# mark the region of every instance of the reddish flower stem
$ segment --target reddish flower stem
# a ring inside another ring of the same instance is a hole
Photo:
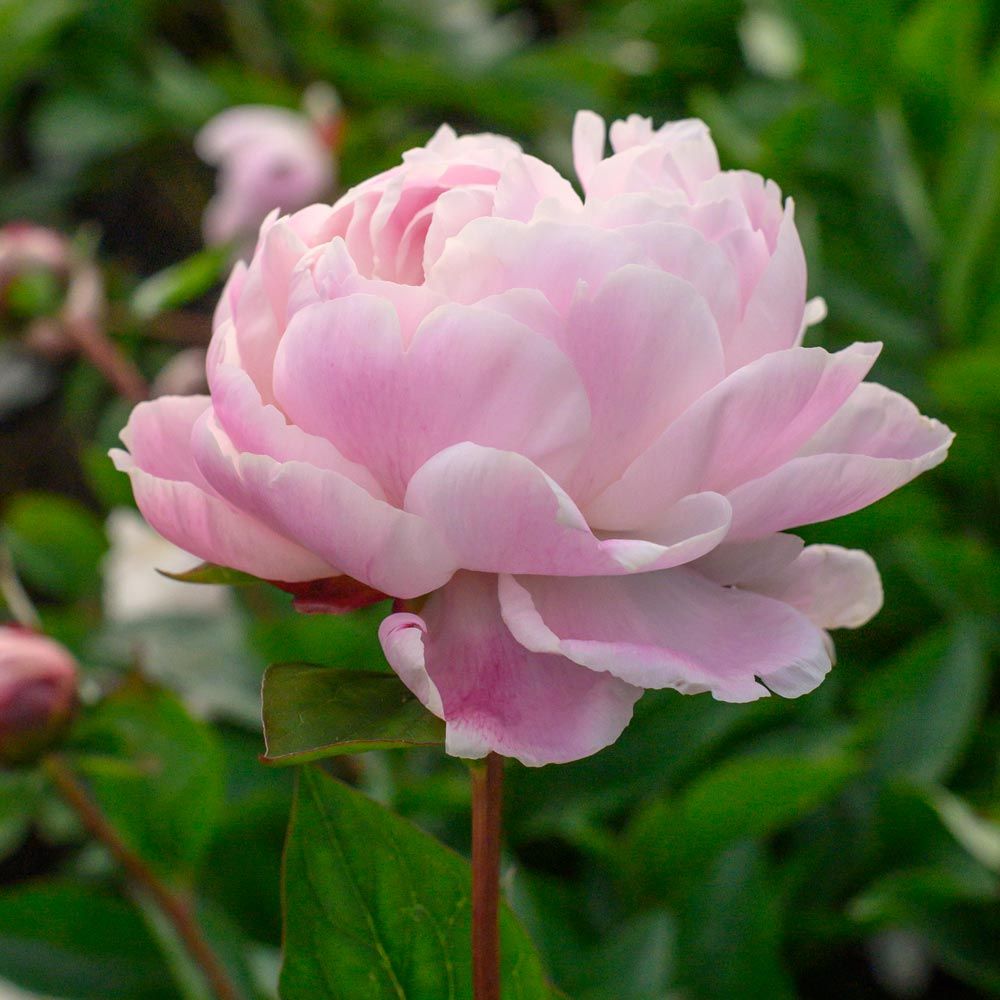
[[[192,960],[200,970],[213,994],[220,1000],[242,1000],[241,994],[231,980],[227,971],[207,940],[197,920],[191,901],[168,887],[138,854],[128,847],[112,824],[92,800],[69,766],[60,756],[53,754],[44,759],[45,771],[62,797],[78,816],[86,831],[103,845],[120,865],[133,885],[149,896],[173,927]]]
[[[491,752],[483,763],[478,763],[472,769],[472,944],[474,1000],[500,1000],[499,884],[502,807],[503,757]]]
[[[148,399],[150,395],[149,388],[139,371],[127,356],[122,353],[98,325],[88,318],[78,317],[67,317],[64,326],[65,332],[91,364],[95,367],[121,396],[132,403],[138,403]]]

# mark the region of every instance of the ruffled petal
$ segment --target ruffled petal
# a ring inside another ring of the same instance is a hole
[[[590,402],[591,432],[585,457],[572,475],[567,488],[576,498],[587,497],[617,479],[631,461],[649,445],[673,419],[724,376],[724,361],[715,322],[702,297],[686,281],[650,268],[629,266],[611,274],[593,296],[578,294],[557,341],[581,375]]]
[[[684,693],[710,692],[722,701],[746,702],[768,695],[768,689],[791,698],[816,688],[831,667],[824,634],[800,612],[777,600],[715,583],[692,570],[684,568],[620,578],[561,579],[554,577],[501,576],[500,595],[503,619],[515,637],[533,652],[564,656],[590,669],[606,671],[641,688],[674,688]]]
[[[506,315],[483,309],[452,304],[439,308],[422,322],[410,344],[404,346],[395,312],[387,302],[373,296],[355,295],[307,308],[292,318],[275,363],[275,390],[285,414],[305,431],[332,441],[346,458],[369,468],[393,500],[400,501],[412,473],[438,451],[462,440],[523,453],[556,476],[573,465],[580,453],[589,422],[589,410],[585,392],[569,360],[551,342]]]
[[[778,599],[799,609],[822,629],[856,628],[870,620],[881,608],[883,595],[880,577],[875,563],[867,553],[831,545],[814,545],[804,548],[802,540],[790,534],[776,534],[748,542],[724,543],[691,567],[722,585],[735,586]]]
[[[223,497],[347,575],[389,595],[402,598],[415,598],[445,584],[457,567],[454,556],[432,525],[381,500],[343,474],[299,461],[280,462],[266,455],[239,453],[211,413],[199,420],[192,432],[192,442],[199,469]]]
[[[194,462],[191,445],[192,427],[212,405],[207,397],[163,397],[136,407],[122,436],[131,453],[115,449],[110,454],[117,468],[130,476],[135,499],[144,517],[163,537],[204,560],[230,567],[267,579],[295,582],[328,577],[336,573],[331,565],[222,499],[204,478]]]
[[[558,311],[564,313],[568,308],[580,282],[596,286],[611,272],[636,261],[636,247],[620,234],[548,219],[537,220],[527,224],[507,219],[481,218],[470,223],[456,236],[449,240],[427,277],[429,286],[458,302],[471,303],[513,288],[534,288],[540,290]]]
[[[573,761],[592,754],[615,741],[629,721],[640,690],[605,673],[592,672],[561,657],[531,653],[513,639],[501,619],[494,576],[460,573],[443,589],[431,597],[419,616],[404,613],[391,615],[383,623],[379,635],[388,660],[404,682],[429,709],[446,721],[446,748],[451,755],[478,758],[492,751],[515,758],[530,766]]]
[[[870,505],[944,460],[954,435],[944,423],[922,416],[913,404],[904,397],[875,383],[862,383],[843,406],[800,450],[797,456],[766,475],[742,485],[728,493],[735,512],[731,540],[757,538],[800,525],[814,523],[845,515]]]
[[[727,369],[733,371],[769,353],[789,348],[798,343],[803,324],[806,301],[806,263],[803,249],[794,222],[794,206],[789,198],[771,258],[755,287],[738,330],[726,347]]]
[[[777,467],[795,455],[805,441],[843,405],[874,362],[881,345],[857,344],[833,355],[819,348],[795,348],[767,356],[732,374],[700,397],[625,471],[621,478],[585,507],[590,523],[609,529],[630,529],[642,524],[683,495],[706,490],[725,493]]]
[[[687,562],[704,554],[724,539],[730,520],[729,503],[715,493],[685,498],[663,514],[645,537],[600,539],[594,535],[577,506],[560,486],[523,455],[463,443],[441,451],[416,472],[408,487],[404,508],[437,528],[463,568],[484,572],[502,572],[580,576],[646,572]]]

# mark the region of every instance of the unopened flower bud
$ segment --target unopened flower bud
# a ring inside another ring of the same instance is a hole
[[[76,663],[67,650],[52,640],[17,626],[1,626],[0,631],[0,764],[14,764],[29,761],[47,749],[63,732],[71,717],[75,705],[77,673]]]

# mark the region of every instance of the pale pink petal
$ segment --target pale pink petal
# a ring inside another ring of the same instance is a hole
[[[739,326],[741,314],[741,295],[738,274],[724,250],[707,240],[700,232],[688,225],[651,221],[623,226],[617,231],[635,245],[641,260],[683,279],[693,285],[706,301],[716,321],[724,350]]]
[[[790,198],[779,231],[774,252],[749,301],[741,324],[730,342],[725,345],[728,370],[733,371],[768,353],[792,347],[798,342],[804,319],[806,288],[806,264],[803,250],[794,222],[794,209]]]
[[[880,609],[883,602],[883,591],[878,570],[873,559],[864,551],[847,549],[832,545],[813,545],[805,548],[793,562],[782,570],[770,573],[763,572],[755,579],[748,580],[746,585],[758,593],[777,598],[799,609],[823,629],[856,628],[866,624]]]
[[[590,402],[591,434],[585,458],[572,475],[568,488],[576,498],[589,497],[619,477],[630,462],[646,449],[673,419],[724,376],[724,361],[715,323],[705,303],[690,284],[655,269],[629,266],[611,274],[593,296],[581,293],[576,297],[558,342],[582,378]]]
[[[449,548],[432,525],[377,498],[344,475],[299,461],[279,462],[265,455],[238,453],[210,413],[197,423],[191,435],[195,457],[204,476],[223,497],[349,576],[391,596],[410,599],[432,591],[448,580],[458,566]]]
[[[642,572],[680,564],[702,556],[724,538],[731,518],[728,503],[713,493],[682,500],[649,530],[649,537],[597,539],[570,497],[538,467],[519,454],[482,447],[466,442],[446,449],[428,461],[410,480],[404,508],[437,527],[463,568],[487,572],[535,573],[580,576]]]
[[[115,449],[110,454],[117,468],[130,476],[136,501],[145,518],[163,537],[204,560],[244,571],[262,578],[294,582],[331,576],[336,572],[329,564],[222,499],[204,478],[192,459],[191,434],[193,425],[211,406],[207,397],[163,397],[136,407],[122,436],[131,453]]]
[[[698,399],[627,469],[621,478],[585,507],[591,523],[607,529],[631,529],[648,521],[656,512],[685,495],[706,490],[725,493],[774,469],[793,456],[847,399],[875,361],[880,345],[856,344],[832,356],[820,348],[797,348],[765,356],[728,377]]]
[[[568,468],[578,457],[589,421],[587,398],[572,365],[551,342],[509,317],[484,309],[453,304],[441,307],[424,320],[410,344],[404,348],[397,318],[388,302],[368,295],[356,295],[308,308],[293,317],[275,362],[275,391],[288,418],[311,434],[328,437],[348,460],[365,463],[394,500],[400,500],[412,473],[437,451],[461,441],[520,451],[556,475]]]
[[[720,585],[691,570],[684,568],[620,578],[501,577],[500,595],[503,618],[517,640],[534,652],[562,655],[592,669],[605,671],[644,688],[674,688],[684,693],[712,692],[719,700],[745,702],[767,695],[769,689],[790,698],[816,688],[831,666],[823,632],[799,612],[780,601]]]
[[[583,205],[570,184],[553,167],[534,157],[522,156],[513,159],[506,164],[497,183],[494,210],[496,216],[525,222],[530,221],[540,203],[546,199],[569,211],[578,211]]]
[[[492,214],[495,192],[487,187],[453,188],[443,193],[436,201],[431,222],[424,242],[423,269],[425,276],[440,257],[448,240],[457,234],[471,221]]]
[[[804,543],[801,538],[790,534],[777,534],[747,542],[732,542],[727,540],[691,566],[701,574],[723,585],[741,586],[755,580],[775,575],[788,568],[803,551]]]
[[[609,273],[631,263],[646,263],[644,259],[636,261],[636,247],[620,234],[547,219],[526,224],[506,219],[482,218],[473,221],[447,243],[441,255],[427,276],[428,285],[458,302],[473,303],[489,296],[515,288],[534,288],[540,290],[561,313],[568,308],[579,283],[597,284]]]
[[[460,573],[443,589],[431,597],[419,616],[395,613],[384,621],[379,633],[387,658],[404,682],[428,708],[446,720],[446,748],[452,755],[477,758],[493,752],[516,758],[528,766],[567,762],[591,755],[616,740],[626,726],[641,691],[605,673],[592,672],[560,657],[533,654],[515,641],[500,618],[495,576]]]
[[[813,436],[796,457],[762,477],[741,485],[728,494],[734,509],[732,540],[757,538],[778,531],[845,515],[870,505],[944,460],[954,435],[942,422],[924,417],[908,399],[877,384],[863,382],[834,417]]]
[[[235,357],[230,356],[231,363],[238,363],[250,375],[265,402],[273,402],[272,373],[275,355],[281,339],[293,271],[307,248],[286,219],[280,219],[267,229],[250,264],[233,312]]]
[[[606,136],[606,125],[601,117],[589,110],[580,110],[575,116],[572,134],[573,162],[575,171],[582,187],[586,192],[591,174],[604,157]]]
[[[379,499],[385,499],[380,486],[366,467],[349,461],[325,438],[310,435],[294,424],[287,423],[283,414],[273,405],[263,403],[257,390],[247,374],[234,366],[220,365],[216,372],[212,394],[214,416],[237,451],[266,455],[279,461],[300,461],[344,475]]]

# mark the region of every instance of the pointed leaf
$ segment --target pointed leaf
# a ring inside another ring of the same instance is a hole
[[[300,763],[325,757],[387,748],[444,745],[444,723],[430,713],[394,674],[312,666],[307,664],[277,664],[266,670],[263,686],[263,716],[266,751],[264,761],[276,764]]]
[[[314,767],[301,771],[286,849],[284,876],[285,956],[280,992],[282,1000],[338,1000],[345,996],[369,1000],[468,1000],[472,995],[470,870],[466,862],[419,829]],[[501,914],[503,1000],[549,1000],[553,995],[531,942],[507,909]]]
[[[261,582],[258,578],[244,572],[205,562],[185,571],[173,572],[161,569],[157,569],[158,574],[180,582],[198,584],[246,585]]]

